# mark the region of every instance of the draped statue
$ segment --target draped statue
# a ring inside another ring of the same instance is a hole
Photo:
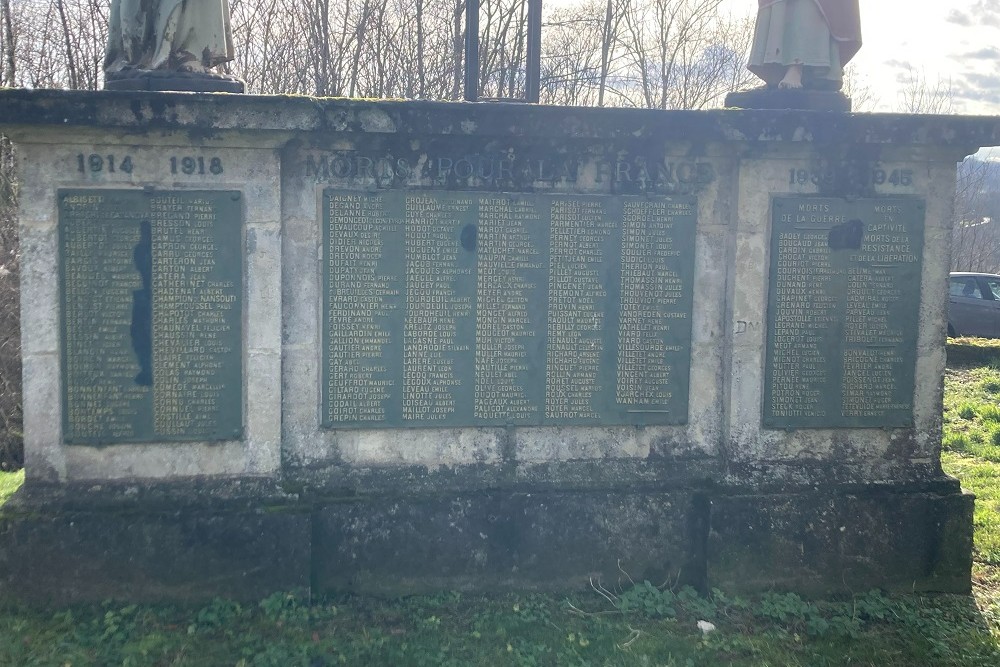
[[[758,0],[759,6],[754,38],[748,69],[766,82],[768,86],[788,89],[807,88],[822,90],[840,90],[843,78],[843,68],[859,50],[861,43],[859,0]]]
[[[123,79],[141,73],[154,73],[162,78],[170,73],[211,75],[209,69],[234,59],[234,52],[228,0],[112,0],[107,51],[105,61],[106,78],[110,81]]]

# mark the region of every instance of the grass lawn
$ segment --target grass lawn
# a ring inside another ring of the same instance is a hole
[[[581,665],[773,665],[972,666],[999,665],[996,605],[987,611],[968,597],[950,596],[887,598],[872,592],[844,600],[808,602],[793,595],[768,595],[747,600],[718,594],[706,599],[686,590],[670,593],[642,584],[622,594],[583,593],[569,597],[544,595],[468,596],[455,593],[383,601],[366,598],[338,598],[310,603],[287,594],[271,596],[258,604],[243,605],[219,600],[198,609],[110,604],[72,608],[46,614],[11,608],[0,613],[0,665],[236,665],[247,666],[388,665]],[[698,621],[709,621],[718,628],[706,636],[698,627]]]
[[[2,506],[11,495],[23,484],[24,474],[23,470],[13,473],[0,470],[0,506]]]
[[[973,591],[983,624],[983,630],[990,633],[995,646],[1000,648],[1000,364],[997,358],[985,365],[947,369],[945,379],[943,443],[942,464],[945,471],[961,480],[964,488],[975,493]]]
[[[976,494],[975,527],[975,554],[977,562],[985,565],[1000,566],[1000,365],[995,364],[990,366],[948,369],[945,378],[943,457],[942,462],[946,472],[959,478],[965,488]]]
[[[664,591],[642,582],[624,591],[592,590],[564,596],[530,594],[489,596],[453,593],[388,600],[348,597],[309,601],[292,594],[275,595],[253,605],[220,600],[196,608],[108,603],[43,612],[10,606],[0,608],[0,665],[166,665],[243,666],[405,665],[744,666],[828,666],[919,667],[1000,665],[1000,365],[949,370],[946,379],[944,468],[976,494],[974,596],[935,595],[887,597],[872,591],[837,600],[806,601],[794,595],[772,594],[741,599],[716,592],[705,599],[688,590]],[[0,472],[0,502],[21,483],[21,477]],[[716,629],[704,635],[698,621],[712,622]]]

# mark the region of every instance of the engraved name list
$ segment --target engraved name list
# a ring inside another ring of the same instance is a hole
[[[650,197],[518,194],[430,191],[383,191],[376,193],[329,189],[324,192],[325,239],[323,425],[327,427],[685,423],[687,409],[696,205],[694,196]]]
[[[924,203],[916,198],[868,199],[852,201],[816,197],[790,198],[774,198],[773,213],[764,408],[764,426],[784,428],[808,427],[886,427],[911,425],[923,236]]]
[[[238,192],[99,190],[60,190],[59,219],[62,292],[63,438],[68,444],[233,439],[242,434],[242,251],[242,226]]]

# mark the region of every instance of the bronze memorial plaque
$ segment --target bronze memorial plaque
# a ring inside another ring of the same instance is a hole
[[[371,427],[581,424],[679,424],[687,421],[696,208],[696,197],[510,194],[434,191],[358,191],[327,189],[324,193],[324,301],[322,423],[325,427]]]
[[[913,425],[913,401],[925,205],[921,199],[901,197],[853,200],[817,197],[777,197],[773,199],[763,425],[771,428],[902,427]]]
[[[58,192],[62,328],[63,432],[67,444],[240,439],[242,435],[242,209],[238,191],[155,191],[99,189],[65,189]]]

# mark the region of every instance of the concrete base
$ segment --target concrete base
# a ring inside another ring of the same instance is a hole
[[[784,89],[761,87],[755,89],[730,93],[725,98],[725,107],[749,109],[790,109],[839,112],[851,112],[852,100],[839,91],[832,91],[801,89]]]
[[[708,542],[707,577],[713,587],[751,592],[777,589],[817,595],[865,591],[875,588],[897,592],[926,591],[968,593],[971,588],[973,495],[961,492],[956,482],[939,484],[813,492],[803,490],[785,493],[735,493],[712,500],[712,529]]]
[[[517,589],[562,590],[586,587],[590,578],[623,587],[629,576],[636,581],[675,582],[705,588],[705,542],[709,520],[707,495],[699,490],[629,492],[490,493],[429,499],[414,502],[391,499],[322,507],[314,517],[314,583],[319,591],[349,590],[388,595],[444,589],[489,590]]]
[[[198,601],[219,597],[234,599],[259,599],[274,591],[306,588],[309,584],[309,514],[269,513],[263,510],[237,511],[212,511],[188,514],[85,512],[0,519],[0,598],[8,597],[34,603],[59,605],[77,602],[116,599],[135,601],[163,600]]]
[[[219,596],[241,599],[259,598],[271,592],[309,587],[316,594],[347,591],[396,596],[438,590],[579,589],[598,579],[610,587],[624,587],[631,580],[687,584],[704,591],[716,586],[730,593],[782,589],[821,594],[855,592],[873,588],[966,593],[970,587],[972,495],[963,494],[952,479],[936,483],[865,491],[853,488],[803,489],[766,493],[707,487],[665,490],[518,493],[501,491],[412,498],[389,497],[299,501],[290,504],[248,507],[232,499],[198,510],[190,507],[167,513],[159,504],[85,512],[67,509],[8,512],[0,521],[0,597],[54,604],[110,598],[196,600]]]
[[[206,92],[245,93],[245,83],[240,79],[231,76],[209,72],[200,73],[152,70],[133,70],[106,75],[105,90],[112,90],[190,92]]]

